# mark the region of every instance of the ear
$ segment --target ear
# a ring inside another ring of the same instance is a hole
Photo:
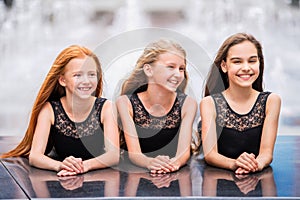
[[[64,87],[66,86],[66,83],[64,82],[66,82],[64,77],[61,75],[58,80],[60,85]]]
[[[224,73],[227,73],[228,69],[227,71],[227,66],[224,60],[222,60],[221,64],[221,68]]]
[[[151,77],[153,75],[153,71],[151,65],[149,64],[144,64],[143,68],[144,72],[147,77]]]

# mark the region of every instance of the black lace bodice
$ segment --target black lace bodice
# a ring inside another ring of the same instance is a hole
[[[145,108],[141,101],[135,93],[127,97],[131,100],[133,111],[133,118],[136,128],[142,152],[150,154],[148,156],[164,155],[175,156],[177,147],[178,139],[178,132],[181,122],[181,112],[182,106],[186,97],[185,93],[178,93],[175,101],[171,109],[165,116],[159,117],[152,116]]]
[[[216,118],[217,132],[219,136],[218,143],[218,152],[226,156],[233,158],[237,158],[240,154],[244,152],[253,153],[258,155],[263,124],[265,117],[266,102],[270,92],[261,92],[258,96],[255,103],[249,113],[245,114],[239,114],[232,110],[225,98],[221,93],[213,94],[212,97],[215,103],[217,117]]]
[[[260,93],[254,105],[250,111],[249,113],[245,114],[242,115],[237,113],[231,109],[223,95],[221,93],[215,94],[212,95],[213,98],[215,102],[216,107],[217,115],[216,121],[219,126],[237,130],[237,131],[241,131],[241,132],[258,126],[263,124],[265,116],[265,110],[266,100],[268,96],[271,93],[267,92],[262,92],[264,93]]]
[[[185,99],[186,95],[182,93],[178,94],[175,102],[172,108],[167,115],[160,117],[156,117],[149,114],[140,100],[137,95],[138,94],[133,94],[130,98],[133,107],[134,115],[134,120],[135,124],[139,126],[144,128],[159,129],[168,128],[168,129],[177,127],[180,125],[181,119],[181,109],[183,102]]]
[[[107,99],[104,98],[97,98],[95,102],[92,110],[86,119],[82,122],[74,122],[69,118],[64,109],[60,101],[52,101],[50,102],[52,106],[54,113],[55,120],[53,125],[51,127],[50,137],[50,141],[54,147],[56,152],[61,159],[71,155],[75,157],[80,157],[84,159],[88,159],[99,155],[104,152],[104,146],[103,125],[101,122],[101,113],[103,105]]]

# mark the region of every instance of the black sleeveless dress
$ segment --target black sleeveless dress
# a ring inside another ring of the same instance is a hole
[[[257,156],[259,152],[261,138],[263,125],[264,123],[266,102],[270,92],[261,92],[258,96],[254,105],[249,113],[245,114],[239,114],[233,111],[222,94],[220,93],[211,95],[215,103],[216,111],[216,125],[218,137],[218,152],[223,155],[227,157],[235,159],[239,157],[243,152],[253,153]]]
[[[106,100],[105,98],[96,98],[93,108],[86,120],[82,122],[77,123],[72,121],[67,115],[60,101],[51,101],[50,103],[53,109],[55,119],[54,123],[51,127],[47,148],[46,153],[54,147],[56,154],[58,160],[62,160],[68,156],[72,156],[81,158],[84,160],[96,157],[104,153],[104,142],[103,125],[100,120],[101,120],[101,112],[104,104]]]
[[[133,111],[133,118],[139,139],[141,150],[144,154],[151,157],[155,157],[159,155],[167,155],[173,158],[176,154],[178,143],[179,130],[181,122],[181,112],[182,106],[187,95],[183,93],[178,93],[174,103],[171,109],[165,116],[159,117],[152,116],[150,113],[148,113],[141,101],[138,97],[136,93],[128,96],[132,105]]]

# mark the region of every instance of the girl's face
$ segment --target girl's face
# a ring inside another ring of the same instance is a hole
[[[241,43],[233,46],[229,49],[228,54],[226,58],[226,62],[222,60],[221,66],[223,73],[227,73],[229,82],[229,87],[233,86],[246,87],[251,87],[254,82],[258,77],[260,72],[259,69],[260,64],[256,48],[254,44],[249,41],[245,41]]]
[[[148,76],[149,80],[149,84],[155,84],[161,87],[171,91],[175,91],[182,82],[184,79],[185,70],[186,70],[185,60],[183,56],[177,53],[166,52],[166,53],[161,54],[158,56],[158,60],[153,64],[151,66],[151,76]]]
[[[85,98],[89,97],[93,94],[96,89],[98,81],[96,68],[97,70],[96,62],[90,57],[86,57],[82,58],[75,58],[71,60],[70,61],[65,67],[65,73],[60,78],[60,84],[65,87],[66,91],[67,96],[68,94],[77,96],[81,98]]]

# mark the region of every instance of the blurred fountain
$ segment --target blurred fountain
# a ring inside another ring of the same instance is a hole
[[[157,26],[170,29],[184,35],[197,43],[208,56],[200,56],[198,49],[187,46],[189,59],[199,56],[197,61],[192,63],[189,72],[191,77],[190,88],[199,102],[201,98],[202,84],[211,61],[215,55],[217,50],[226,37],[237,32],[246,32],[251,33],[262,42],[265,58],[265,83],[266,89],[278,93],[282,98],[282,111],[280,133],[287,134],[291,133],[286,127],[295,127],[295,133],[299,133],[300,105],[299,107],[300,89],[300,73],[298,69],[300,64],[300,12],[298,0],[267,0],[263,1],[259,0],[248,1],[244,0],[184,0],[148,0],[143,3],[139,0],[91,0],[87,1],[81,0],[12,0],[1,0],[0,5],[0,49],[1,53],[0,66],[3,84],[0,85],[0,135],[22,135],[27,125],[31,107],[37,92],[52,63],[59,52],[65,47],[76,43],[95,49],[104,41],[113,36],[135,29]],[[133,66],[137,55],[133,51],[130,60],[125,61],[107,60],[103,57],[103,63]],[[108,46],[99,56],[100,60],[106,52],[123,48],[123,44],[117,43],[112,46]],[[139,41],[144,38],[128,38],[128,45]],[[111,88],[106,87],[106,94],[112,94]],[[140,37],[155,38],[150,33]],[[118,77],[110,78],[111,74],[107,78],[118,81]],[[158,21],[160,15],[162,18],[163,23]],[[166,19],[170,19],[169,23]]]

